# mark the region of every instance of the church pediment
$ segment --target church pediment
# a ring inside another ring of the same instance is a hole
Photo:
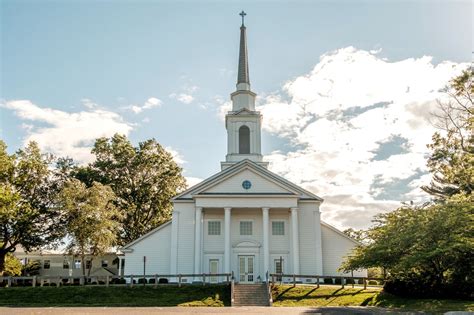
[[[253,195],[262,196],[276,196],[296,197],[304,199],[309,199],[322,201],[322,199],[260,166],[249,160],[244,160],[225,170],[213,176],[199,184],[189,189],[175,198],[175,200],[195,198],[201,196],[217,196],[248,197]]]

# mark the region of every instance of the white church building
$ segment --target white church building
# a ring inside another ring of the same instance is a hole
[[[246,35],[246,28],[243,23],[240,29],[240,45],[237,88],[231,95],[232,109],[224,118],[227,131],[227,153],[225,161],[221,162],[221,171],[172,198],[174,208],[171,221],[159,227],[122,248],[124,263],[123,275],[143,275],[144,263],[147,274],[171,274],[234,273],[236,282],[251,283],[265,279],[267,273],[334,276],[341,275],[337,270],[344,258],[358,243],[335,228],[321,221],[320,209],[323,199],[270,171],[261,153],[261,132],[262,116],[255,108],[256,94],[250,90]],[[366,276],[366,271],[357,271],[353,276]]]

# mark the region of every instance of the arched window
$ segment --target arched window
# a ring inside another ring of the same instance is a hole
[[[250,129],[246,126],[244,125],[239,128],[239,154],[250,154]]]

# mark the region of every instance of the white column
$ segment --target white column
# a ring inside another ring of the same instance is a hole
[[[322,242],[320,213],[319,209],[319,205],[318,205],[316,210],[313,212],[314,216],[314,226],[315,236],[314,243],[315,241],[316,261],[316,273],[319,275],[323,275],[323,271],[322,250]]]
[[[170,268],[170,274],[177,274],[178,272],[178,246],[179,216],[179,212],[175,210],[174,209],[172,216],[171,237],[171,247]]]
[[[263,248],[264,264],[264,268],[263,272],[266,273],[269,269],[269,208],[262,208],[263,224]],[[265,273],[264,277],[267,275]]]
[[[119,263],[118,268],[118,275],[121,276],[122,274],[122,257],[119,256],[118,258],[119,260],[118,265]]]
[[[200,274],[201,272],[201,230],[202,212],[202,208],[200,207],[196,207],[195,212],[195,243],[194,247],[195,247],[194,268],[194,273],[196,274]]]
[[[231,271],[231,249],[230,240],[231,218],[231,208],[224,208],[225,212],[224,225],[224,273],[230,273]]]
[[[299,259],[299,238],[298,217],[298,208],[291,208],[292,234],[292,242],[293,264],[293,274],[299,274],[299,266],[300,268]]]

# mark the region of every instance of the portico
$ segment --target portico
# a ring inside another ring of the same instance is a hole
[[[194,273],[199,274],[210,270],[210,264],[219,264],[218,272],[240,274],[242,256],[253,257],[252,259],[245,258],[246,269],[250,268],[253,272],[255,281],[260,276],[261,281],[265,279],[266,272],[274,272],[275,267],[271,263],[271,253],[275,256],[285,256],[284,262],[286,267],[288,257],[291,258],[291,270],[287,267],[286,272],[299,273],[299,245],[298,238],[299,232],[298,207],[279,208],[263,207],[240,207],[195,207],[195,217],[196,223],[194,231],[195,246],[194,261]],[[248,266],[250,259],[252,266]]]

